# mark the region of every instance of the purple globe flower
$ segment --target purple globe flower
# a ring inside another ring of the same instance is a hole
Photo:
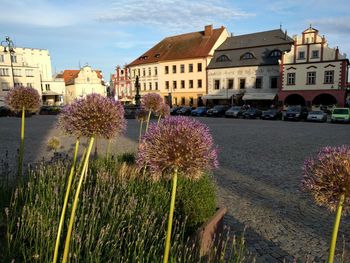
[[[328,208],[332,211],[335,211],[339,202],[340,196],[345,193],[346,198],[344,204],[344,212],[349,212],[350,196],[350,147],[347,145],[343,145],[338,147],[325,147],[320,150],[315,158],[310,158],[305,161],[303,168],[304,176],[302,182],[302,188],[311,192],[315,201],[318,205],[322,205]]]
[[[58,124],[65,133],[79,137],[83,136],[87,137],[98,136],[109,140],[125,130],[126,126],[124,115],[124,109],[121,103],[111,98],[104,97],[98,94],[90,94],[84,98],[75,100],[74,102],[64,108],[59,115]]]
[[[212,137],[207,126],[196,120],[186,117],[169,117],[162,120],[158,126],[154,123],[150,125],[148,132],[143,137],[138,149],[137,164],[139,168],[148,167],[154,179],[158,179],[163,175],[170,175],[172,170],[175,168],[185,176],[191,179],[197,179],[202,175],[203,171],[211,169],[218,166],[217,149],[214,145]]]
[[[137,110],[135,114],[136,119],[139,121],[146,121],[147,119],[147,111],[145,109],[141,108]]]
[[[162,105],[163,101],[162,97],[159,94],[155,93],[147,93],[149,94],[145,94],[142,98],[142,106],[145,110],[149,111],[158,112],[160,109]]]
[[[157,113],[157,115],[160,116],[164,118],[170,115],[170,106],[168,104],[164,103],[163,102],[160,109]]]
[[[39,110],[40,106],[40,96],[37,90],[33,88],[29,87],[15,87],[17,88],[10,89],[6,97],[6,102],[10,109],[16,112],[22,111],[23,107],[25,107],[25,110],[31,112],[35,112]]]

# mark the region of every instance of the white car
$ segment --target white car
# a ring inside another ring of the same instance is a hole
[[[318,111],[313,111],[309,112],[307,117],[307,121],[324,122],[328,121],[327,120],[327,113],[324,112],[320,110]]]

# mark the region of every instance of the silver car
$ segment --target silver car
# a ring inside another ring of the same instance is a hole
[[[320,111],[313,111],[309,112],[308,116],[307,117],[307,121],[324,122],[328,121],[327,120],[327,113],[324,112],[319,110]]]

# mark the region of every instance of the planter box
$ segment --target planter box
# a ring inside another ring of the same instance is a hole
[[[211,254],[213,246],[218,246],[217,253],[220,253],[220,246],[216,237],[220,236],[223,231],[223,220],[224,216],[227,212],[227,207],[223,207],[218,209],[214,215],[206,222],[200,227],[196,233],[195,239],[195,243],[198,247],[200,252],[200,256],[206,258],[204,257],[209,257],[210,252]]]

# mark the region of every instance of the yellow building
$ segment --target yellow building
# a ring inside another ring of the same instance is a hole
[[[216,48],[223,43],[228,36],[228,33],[225,27],[213,29],[212,25],[207,25],[202,31],[167,37],[153,47],[128,65],[130,69],[133,88],[135,91],[135,84],[136,76],[139,76],[141,96],[146,93],[153,92],[158,92],[169,104],[184,105],[192,105],[196,106],[203,96],[207,94],[208,90],[207,83],[207,75],[206,68],[210,61]]]

